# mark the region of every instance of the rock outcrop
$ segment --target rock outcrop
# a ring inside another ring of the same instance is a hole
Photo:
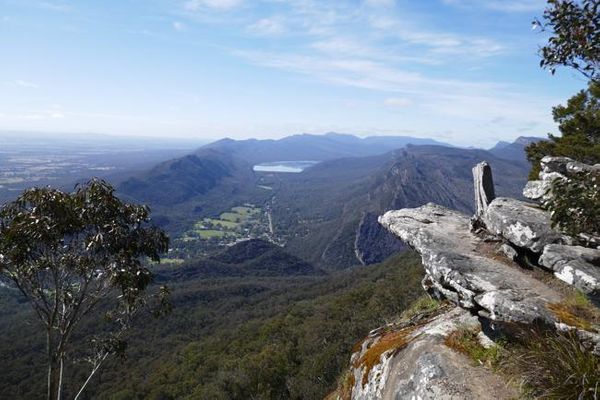
[[[489,370],[475,368],[461,360],[462,355],[449,348],[444,339],[451,331],[461,328],[484,330],[493,336],[508,333],[512,329],[544,329],[573,332],[589,351],[600,354],[600,333],[595,325],[582,322],[563,310],[572,289],[554,278],[550,274],[597,300],[600,293],[600,249],[572,245],[574,240],[552,227],[550,215],[538,204],[503,197],[495,198],[490,168],[486,163],[473,168],[475,187],[476,213],[472,218],[457,211],[431,203],[418,207],[390,211],[379,217],[379,223],[421,254],[426,274],[422,285],[431,296],[454,303],[455,308],[412,324],[384,327],[372,332],[352,358],[352,399],[430,399],[509,398],[517,396],[511,388]],[[538,200],[550,195],[552,179],[568,179],[569,174],[577,171],[600,170],[600,166],[588,166],[565,158],[549,157],[543,159],[543,168],[539,181],[528,184],[525,193]],[[487,383],[482,391],[481,379]]]

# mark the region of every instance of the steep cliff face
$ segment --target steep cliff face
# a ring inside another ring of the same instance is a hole
[[[585,314],[567,306],[575,294],[583,292],[595,302],[600,291],[600,249],[572,245],[573,240],[552,227],[548,213],[535,204],[509,198],[495,198],[488,182],[477,179],[476,191],[488,191],[479,198],[487,199],[472,218],[458,211],[432,203],[423,206],[387,212],[379,218],[379,223],[397,237],[419,252],[426,272],[422,287],[434,298],[443,300],[456,307],[441,307],[436,312],[423,315],[375,330],[361,344],[352,356],[349,379],[345,386],[352,388],[338,396],[355,399],[445,399],[514,398],[518,393],[504,378],[488,369],[475,366],[454,350],[464,348],[462,344],[456,345],[457,332],[470,332],[482,348],[495,348],[497,338],[524,340],[521,332],[540,330],[573,338],[585,353],[600,355],[600,329],[597,310],[592,304]],[[568,170],[564,164],[571,161],[547,158],[543,163],[545,175]]]

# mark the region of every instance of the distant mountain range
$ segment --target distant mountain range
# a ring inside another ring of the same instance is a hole
[[[512,160],[524,163],[527,163],[525,149],[529,144],[534,143],[545,140],[544,138],[534,137],[519,137],[513,143],[502,141],[498,142],[494,147],[488,150],[497,157],[503,159]]]
[[[409,144],[420,145],[424,144],[450,146],[446,144],[430,139],[426,139],[404,136],[376,136],[361,138],[353,135],[336,133],[331,132],[323,135],[302,134],[290,136],[276,140],[263,140],[251,139],[238,141],[230,139],[225,139],[206,145],[202,149],[213,148],[243,159],[252,164],[277,161],[320,161],[346,157],[360,157],[380,154],[404,147]]]
[[[372,137],[363,139],[350,135],[330,133],[325,135],[297,135],[277,140],[221,140],[202,147],[188,156],[164,162],[145,172],[124,180],[117,189],[128,197],[148,204],[153,208],[156,219],[176,235],[203,217],[212,217],[233,207],[249,202],[271,210],[275,235],[286,243],[286,251],[319,267],[342,268],[358,264],[370,264],[380,262],[393,253],[402,249],[403,245],[378,226],[377,216],[390,209],[419,206],[430,201],[466,212],[472,212],[473,195],[471,167],[484,159],[491,163],[498,193],[519,198],[529,168],[524,153],[525,145],[540,138],[520,138],[514,143],[500,143],[488,151],[452,147],[432,140],[404,137]],[[302,160],[321,161],[298,174],[282,174],[253,171],[252,167],[258,163]]]
[[[188,156],[163,162],[149,170],[124,180],[119,187],[119,191],[134,199],[157,206],[172,205],[185,202],[195,197],[203,195],[220,184],[230,183],[227,192],[234,191],[239,192],[245,190],[248,183],[254,180],[252,166],[260,163],[278,161],[321,161],[349,157],[362,157],[380,154],[412,144],[435,144],[448,146],[435,140],[400,136],[381,137],[375,136],[362,139],[353,135],[333,133],[322,135],[313,135],[307,134],[295,135],[276,140],[263,140],[251,139],[238,141],[230,139],[223,139],[204,146]]]

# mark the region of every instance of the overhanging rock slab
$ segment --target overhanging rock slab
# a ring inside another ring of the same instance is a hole
[[[518,266],[508,266],[509,260],[500,260],[487,256],[480,251],[480,247],[486,245],[483,239],[471,232],[469,228],[469,217],[456,211],[431,203],[418,208],[390,211],[379,218],[379,222],[402,240],[408,243],[420,253],[428,276],[437,286],[455,294],[454,301],[463,307],[475,310],[495,321],[528,323],[541,322],[553,325],[557,323],[556,317],[547,309],[547,304],[561,301],[561,296],[539,281],[519,270]]]

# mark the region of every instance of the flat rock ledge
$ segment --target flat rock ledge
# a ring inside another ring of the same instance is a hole
[[[421,254],[429,283],[445,297],[463,307],[473,310],[494,321],[524,323],[529,324],[537,322],[555,326],[559,321],[546,305],[561,301],[561,296],[537,280],[514,267],[507,265],[508,260],[499,260],[482,254],[481,247],[487,245],[484,239],[469,231],[469,217],[456,211],[430,203],[419,208],[390,211],[380,217],[379,222],[402,240],[409,244]]]
[[[381,399],[386,400],[407,399],[466,400],[473,399],[510,399],[519,397],[515,388],[509,386],[498,376],[486,369],[473,366],[471,360],[445,345],[444,340],[448,334],[458,329],[479,329],[479,320],[464,309],[457,307],[424,322],[399,328],[384,327],[374,331],[363,341],[359,350],[353,354],[351,362],[353,378],[352,399],[357,400]],[[379,362],[371,367],[367,366],[365,360],[372,356],[371,352],[381,353]]]

